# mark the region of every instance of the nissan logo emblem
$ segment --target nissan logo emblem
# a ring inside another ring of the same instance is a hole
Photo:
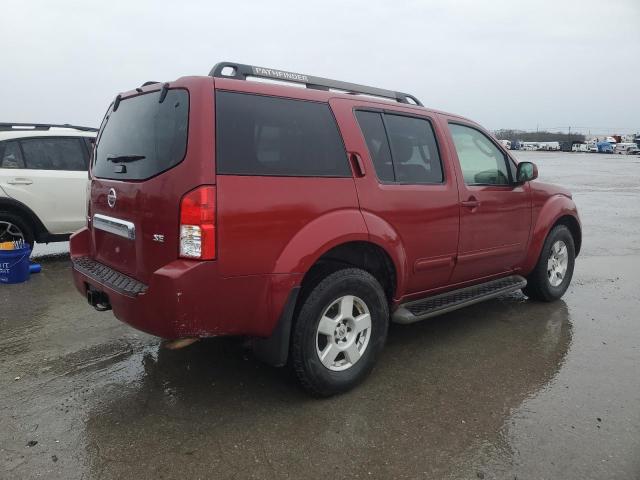
[[[113,208],[115,205],[117,198],[116,192],[114,188],[111,188],[107,196],[107,200],[109,207]]]

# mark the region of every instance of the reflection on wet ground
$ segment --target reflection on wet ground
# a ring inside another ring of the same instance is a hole
[[[636,312],[640,297],[640,251],[633,238],[639,223],[637,213],[626,237],[614,239],[625,248],[607,256],[601,243],[611,237],[598,232],[628,228],[612,214],[600,217],[599,209],[582,208],[584,226],[601,225],[585,234],[585,255],[580,257],[573,284],[563,301],[551,304],[533,303],[518,293],[411,326],[392,326],[386,350],[371,377],[358,390],[327,400],[312,400],[301,392],[287,370],[263,366],[235,339],[214,339],[174,352],[162,348],[158,339],[142,334],[87,306],[73,289],[67,256],[45,259],[43,271],[26,284],[0,287],[0,379],[0,478],[519,478],[638,478],[640,467],[640,331]],[[541,156],[540,170],[549,169],[560,183],[570,169],[554,156]],[[612,175],[611,190],[598,194],[614,213],[628,192],[617,193]],[[640,168],[632,171],[639,186]]]

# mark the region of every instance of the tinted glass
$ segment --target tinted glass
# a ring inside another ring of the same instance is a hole
[[[178,164],[184,157],[186,152],[188,128],[189,96],[185,89],[169,89],[163,103],[159,103],[160,91],[145,94],[122,100],[115,112],[109,110],[99,137],[95,152],[95,161],[93,172],[97,177],[125,180],[143,180],[158,174]],[[126,156],[145,157],[140,159],[130,160]]]
[[[221,174],[290,176],[351,176],[346,154],[335,120],[327,104],[229,92],[216,92],[217,172]]]
[[[18,142],[14,141],[10,141],[8,142],[0,142],[0,168],[24,168],[24,164]]]
[[[81,138],[55,138],[43,137],[41,138],[36,138],[21,140],[22,150],[24,154],[24,161],[27,169],[52,170],[82,171],[87,169],[86,164],[86,149]]]
[[[395,172],[397,181],[403,183],[418,184],[441,183],[443,179],[442,167],[433,129],[429,121],[412,117],[390,114],[385,114],[385,121],[390,142]]]
[[[478,130],[458,124],[450,124],[449,126],[463,174],[464,180],[467,185],[508,185],[510,181],[504,154],[490,139]]]
[[[377,177],[382,181],[391,182],[395,180],[389,145],[381,114],[380,113],[364,111],[356,111],[356,117],[366,142],[370,156],[374,165]]]

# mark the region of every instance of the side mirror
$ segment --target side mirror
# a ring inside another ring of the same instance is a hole
[[[516,179],[517,183],[524,183],[536,179],[538,176],[538,172],[537,167],[534,163],[530,162],[521,162],[517,164]]]

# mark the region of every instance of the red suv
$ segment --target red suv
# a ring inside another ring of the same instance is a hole
[[[71,237],[72,272],[78,289],[98,310],[112,309],[116,317],[138,329],[168,339],[190,339],[227,335],[251,337],[257,357],[277,367],[290,363],[305,388],[316,395],[330,395],[350,388],[367,376],[386,341],[388,322],[410,323],[519,289],[532,298],[549,302],[560,298],[568,288],[581,242],[581,228],[575,204],[568,190],[536,181],[537,169],[530,161],[517,163],[490,133],[466,118],[424,108],[416,98],[408,94],[277,70],[221,62],[206,76],[181,78],[169,83],[151,82],[116,97],[102,122],[92,160],[87,226]]]

